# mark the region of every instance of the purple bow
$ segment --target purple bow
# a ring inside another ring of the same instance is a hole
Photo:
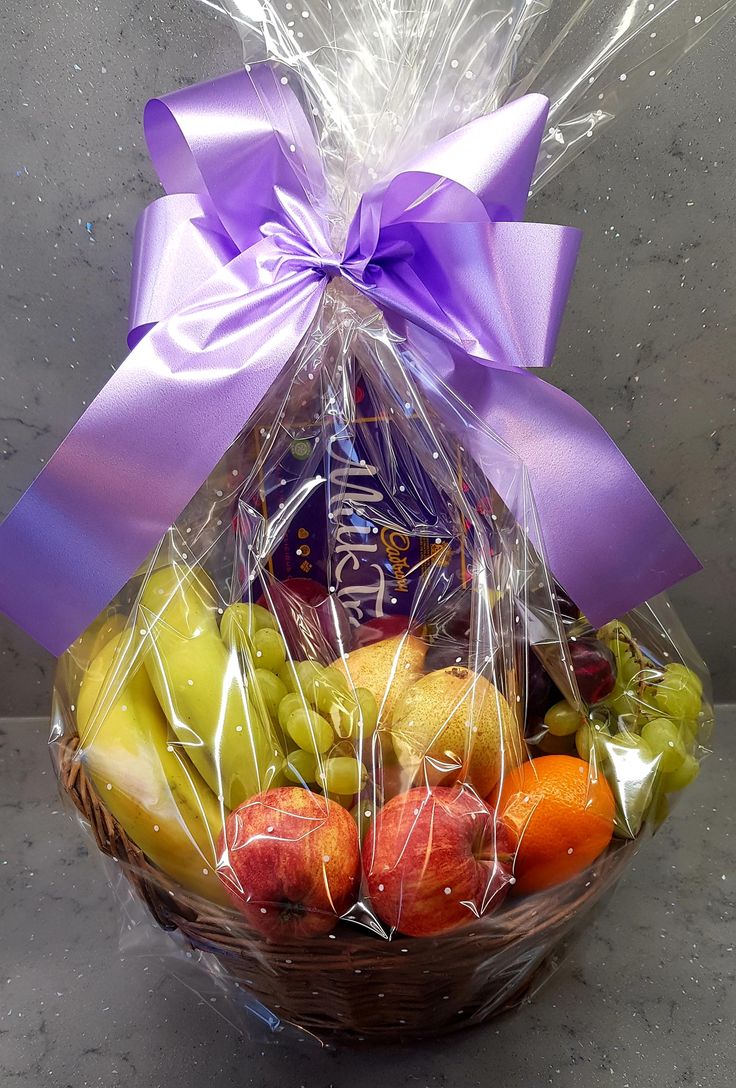
[[[143,212],[136,239],[128,356],[0,527],[0,607],[53,653],[60,653],[79,635],[137,569],[231,445],[313,324],[329,281],[340,275],[404,330],[428,395],[436,381],[447,383],[524,462],[538,513],[538,532],[554,575],[596,625],[619,614],[700,567],[698,562],[606,433],[579,404],[524,369],[549,365],[573,271],[580,237],[572,228],[521,222],[549,106],[542,96],[528,95],[451,134],[362,196],[341,257],[331,246],[325,177],[314,136],[294,94],[269,66],[258,66],[149,102],[144,122],[151,155],[167,194]],[[469,448],[499,491],[497,446],[480,428],[468,437]]]

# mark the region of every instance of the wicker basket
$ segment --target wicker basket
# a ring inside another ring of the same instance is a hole
[[[616,840],[581,887],[575,883],[539,896],[517,900],[487,920],[440,938],[382,940],[361,928],[342,923],[328,936],[287,944],[273,944],[244,925],[239,914],[193,897],[155,868],[115,821],[85,775],[82,762],[75,756],[79,737],[69,733],[59,740],[59,782],[91,829],[100,850],[117,861],[157,922],[166,930],[179,930],[193,948],[215,955],[227,975],[281,1019],[323,1039],[338,1037],[355,1040],[416,1038],[447,1032],[485,1019],[520,1002],[558,947],[623,872],[635,843]]]

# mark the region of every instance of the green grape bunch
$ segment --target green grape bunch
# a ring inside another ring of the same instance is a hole
[[[673,662],[660,666],[645,655],[626,624],[617,620],[599,632],[614,656],[618,668],[616,685],[604,705],[610,716],[611,739],[603,742],[608,778],[619,798],[627,795],[635,818],[628,821],[629,831],[637,832],[648,811],[654,812],[655,820],[664,816],[668,808],[667,796],[688,786],[698,776],[700,764],[697,756],[705,726],[705,711],[702,682],[696,673],[682,662]],[[638,763],[630,761],[625,769],[629,779],[622,782],[621,766],[616,781],[616,762],[610,755],[624,746],[637,751]]]
[[[283,780],[307,788],[319,788],[328,796],[351,807],[368,783],[368,771],[359,756],[366,741],[370,741],[378,725],[378,705],[369,689],[352,687],[349,680],[342,672],[311,659],[296,661],[291,659],[276,618],[268,609],[255,604],[237,603],[226,608],[220,623],[221,634],[227,645],[236,651],[242,663],[251,702],[270,718],[275,727],[281,730],[287,752],[282,769]]]
[[[608,648],[616,664],[615,683],[608,695],[587,712],[563,699],[548,709],[543,720],[548,733],[538,742],[543,751],[576,751],[580,758],[601,767],[617,799],[616,833],[634,838],[650,812],[657,823],[668,810],[667,796],[688,786],[699,774],[698,752],[707,725],[702,682],[694,671],[679,661],[661,666],[646,655],[625,622],[616,619],[597,632],[597,638]]]

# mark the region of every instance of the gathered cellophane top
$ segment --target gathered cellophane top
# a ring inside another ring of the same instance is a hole
[[[421,357],[371,303],[335,277],[311,330],[236,442],[128,585],[59,662],[51,741],[64,787],[116,865],[114,880],[125,907],[125,942],[154,950],[166,947],[190,986],[218,995],[234,1020],[244,1008],[273,1030],[290,1025],[323,1038],[416,1035],[483,1018],[513,1003],[618,875],[637,843],[663,821],[673,800],[695,778],[711,732],[712,704],[705,668],[664,596],[594,627],[550,571],[524,462],[437,373],[418,384]],[[674,2],[453,3],[448,0],[223,1],[243,39],[246,66],[270,62],[309,117],[328,185],[319,198],[338,253],[361,194],[444,136],[530,91],[551,101],[532,187],[554,176],[724,14],[726,5]],[[125,889],[132,886],[175,940],[162,932]],[[485,464],[472,454],[482,437]]]
[[[494,4],[479,0],[454,3],[449,0],[367,2],[251,3],[247,0],[224,0],[223,9],[230,13],[243,39],[245,62],[276,61],[292,70],[308,102],[335,205],[349,217],[359,196],[374,181],[390,174],[415,153],[448,133],[528,91],[545,94],[550,100],[549,126],[535,173],[534,188],[555,175],[629,104],[647,101],[652,86],[671,71],[671,66],[727,14],[730,6],[711,0],[696,7],[681,0],[636,0],[632,3],[526,0]]]

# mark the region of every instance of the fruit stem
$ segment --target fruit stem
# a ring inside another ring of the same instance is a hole
[[[639,703],[643,702],[647,681],[646,674],[647,660],[633,636],[629,634],[623,625],[616,621],[613,633],[614,637],[627,645],[638,666],[636,685],[636,698]],[[597,631],[597,637],[606,643],[603,630]],[[612,632],[607,632],[609,639]]]

